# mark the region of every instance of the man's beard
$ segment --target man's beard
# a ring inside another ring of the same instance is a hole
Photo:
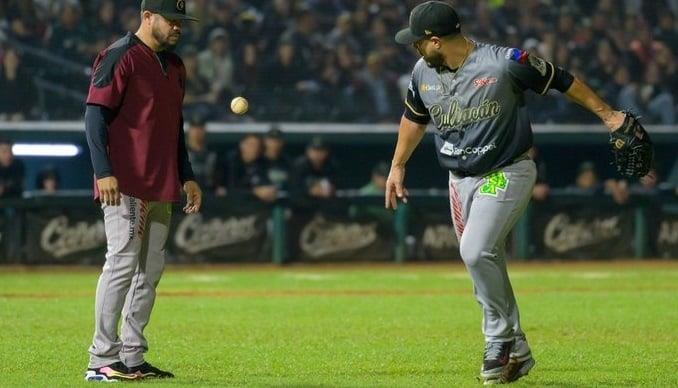
[[[170,38],[173,34],[172,33],[165,35],[157,29],[158,28],[153,27],[151,32],[153,37],[159,44],[162,51],[171,51],[177,46],[178,40],[174,43],[170,43]]]
[[[427,65],[432,68],[437,68],[441,67],[445,65],[445,60],[442,54],[438,53],[436,53],[429,56],[425,56],[423,57]]]

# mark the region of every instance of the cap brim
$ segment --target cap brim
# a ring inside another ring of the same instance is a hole
[[[421,36],[418,36],[412,33],[411,29],[408,27],[398,32],[395,37],[395,41],[400,44],[411,44],[416,42],[425,37]]]
[[[200,21],[197,18],[183,14],[177,13],[167,13],[157,12],[165,18],[171,20],[177,20],[196,21]]]

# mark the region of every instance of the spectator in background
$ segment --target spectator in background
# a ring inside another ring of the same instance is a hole
[[[189,160],[192,166],[196,181],[205,192],[213,192],[217,186],[217,154],[209,149],[206,144],[206,132],[205,121],[195,116],[190,122],[186,138],[186,143]]]
[[[528,154],[533,161],[535,162],[537,170],[537,175],[536,182],[533,188],[532,198],[536,201],[544,201],[548,198],[550,191],[550,187],[547,180],[546,166],[543,160],[539,158],[539,151],[536,146],[532,146],[528,152]]]
[[[21,59],[17,51],[10,47],[4,53],[0,69],[0,121],[20,121],[30,117],[35,99],[35,87],[31,77],[22,65]]]
[[[275,0],[271,1],[267,1],[263,10],[264,18],[261,31],[264,38],[261,48],[263,52],[272,52],[277,45],[280,36],[289,28],[288,24],[292,16],[292,5],[291,0]]]
[[[185,46],[182,57],[186,73],[184,104],[184,117],[210,117],[215,107],[218,97],[218,90],[213,89],[209,81],[202,76],[199,65],[197,49],[193,46]]]
[[[644,116],[644,120],[649,123],[657,123],[669,125],[675,122],[675,109],[673,95],[665,89],[658,65],[653,62],[647,65],[642,83],[632,83],[623,88],[619,97],[619,105],[625,108],[630,109],[639,115]]]
[[[390,168],[390,164],[383,161],[376,164],[372,169],[370,182],[359,189],[358,192],[361,196],[375,196],[382,199],[386,188],[386,182]],[[383,204],[379,200],[379,205],[364,204],[356,205],[352,205],[349,209],[349,215],[354,218],[368,217],[377,220],[383,225],[392,225],[394,212],[384,208]]]
[[[574,184],[574,186],[570,186],[569,189],[582,193],[591,194],[597,194],[602,193],[603,188],[600,182],[596,168],[594,163],[590,161],[585,161],[578,166],[577,173]]]
[[[119,27],[116,23],[116,6],[114,0],[103,0],[100,4],[97,10],[96,18],[92,19],[92,22],[89,28],[89,37],[92,41],[87,50],[87,54],[92,57],[96,56],[97,53],[103,50],[116,40],[119,33]]]
[[[371,172],[371,178],[369,183],[359,189],[359,193],[362,195],[377,195],[381,196],[384,194],[386,186],[386,182],[390,169],[390,165],[386,162],[383,161],[376,164],[373,168]]]
[[[270,107],[269,118],[280,117],[288,117],[293,120],[297,118],[297,116],[301,110],[300,101],[302,94],[303,85],[301,81],[305,75],[294,45],[290,40],[282,39],[279,45],[275,56],[262,68],[261,84],[257,87],[264,90],[268,93],[262,93],[262,97],[265,97],[265,104]]]
[[[363,84],[361,89],[367,96],[367,104],[365,107],[372,115],[371,120],[379,122],[386,121],[391,121],[396,119],[396,115],[394,108],[398,106],[397,101],[393,99],[394,96],[398,97],[400,94],[397,88],[396,77],[392,74],[384,70],[381,54],[374,52],[368,55],[365,69],[360,73],[359,78]]]
[[[36,178],[36,188],[43,194],[49,194],[47,195],[55,194],[59,190],[60,186],[60,175],[56,169],[52,166],[48,166],[42,169],[38,174]]]
[[[9,140],[0,139],[0,198],[17,198],[22,196],[24,185],[25,168],[23,162],[15,158],[12,151],[12,144]]]
[[[273,202],[277,197],[277,192],[276,188],[267,178],[264,162],[262,158],[262,139],[257,135],[249,134],[242,137],[239,143],[239,148],[228,156],[227,167],[227,175],[226,180],[229,191],[242,193],[245,192],[250,193],[259,199],[265,202]]]
[[[305,154],[295,161],[294,166],[294,177],[293,190],[298,191],[302,195],[320,199],[327,199],[335,196],[336,186],[336,169],[333,162],[330,159],[330,153],[328,147],[321,137],[314,137],[307,146]]]
[[[359,52],[361,48],[360,44],[353,34],[353,26],[350,12],[343,12],[337,16],[334,29],[327,35],[327,42],[328,46],[334,49],[341,43],[347,44],[354,52]]]
[[[317,47],[320,46],[320,38],[317,34],[316,25],[317,27],[316,19],[313,13],[308,8],[302,8],[297,15],[294,24],[282,35],[281,40],[288,42],[294,47],[294,50],[299,59],[310,72],[315,72],[320,61],[320,56]]]
[[[621,205],[627,203],[629,199],[630,193],[627,182],[624,180],[619,181],[612,179],[608,179],[602,184],[594,163],[590,161],[584,161],[579,166],[574,187],[569,187],[570,190],[581,194],[596,195],[606,194],[611,196],[614,202]]]
[[[284,148],[285,144],[282,131],[276,127],[272,127],[267,133],[264,138],[264,157],[267,177],[270,182],[276,187],[278,191],[289,191],[289,183],[291,166],[291,162],[287,155],[284,154]]]
[[[211,93],[217,96],[217,99],[223,99],[228,94],[232,94],[233,80],[234,64],[230,49],[230,42],[225,28],[216,28],[209,33],[209,48],[198,55],[198,73],[204,80],[208,80],[211,86]]]
[[[81,63],[90,63],[90,58],[87,52],[87,43],[85,39],[89,36],[85,24],[81,22],[82,17],[81,13],[81,9],[78,3],[68,2],[63,2],[60,15],[59,21],[53,29],[50,40],[50,48],[56,53],[69,60]]]

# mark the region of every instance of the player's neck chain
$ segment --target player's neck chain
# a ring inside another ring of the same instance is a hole
[[[466,46],[463,58],[461,60],[455,71],[451,71],[451,76],[449,80],[452,81],[457,75],[459,73],[466,62],[472,50],[475,46],[475,43],[465,38],[465,44]],[[440,93],[442,95],[450,94],[450,89],[447,84],[443,78],[442,74],[439,70],[437,73],[440,83],[441,81],[442,87]]]

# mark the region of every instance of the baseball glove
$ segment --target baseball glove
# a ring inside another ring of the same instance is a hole
[[[653,168],[654,152],[652,143],[648,134],[636,117],[636,116],[629,112],[625,112],[625,118],[623,123],[620,128],[610,133],[610,138],[609,142],[611,146],[614,160],[613,161],[619,173],[629,177],[641,177],[647,175],[649,171]]]

